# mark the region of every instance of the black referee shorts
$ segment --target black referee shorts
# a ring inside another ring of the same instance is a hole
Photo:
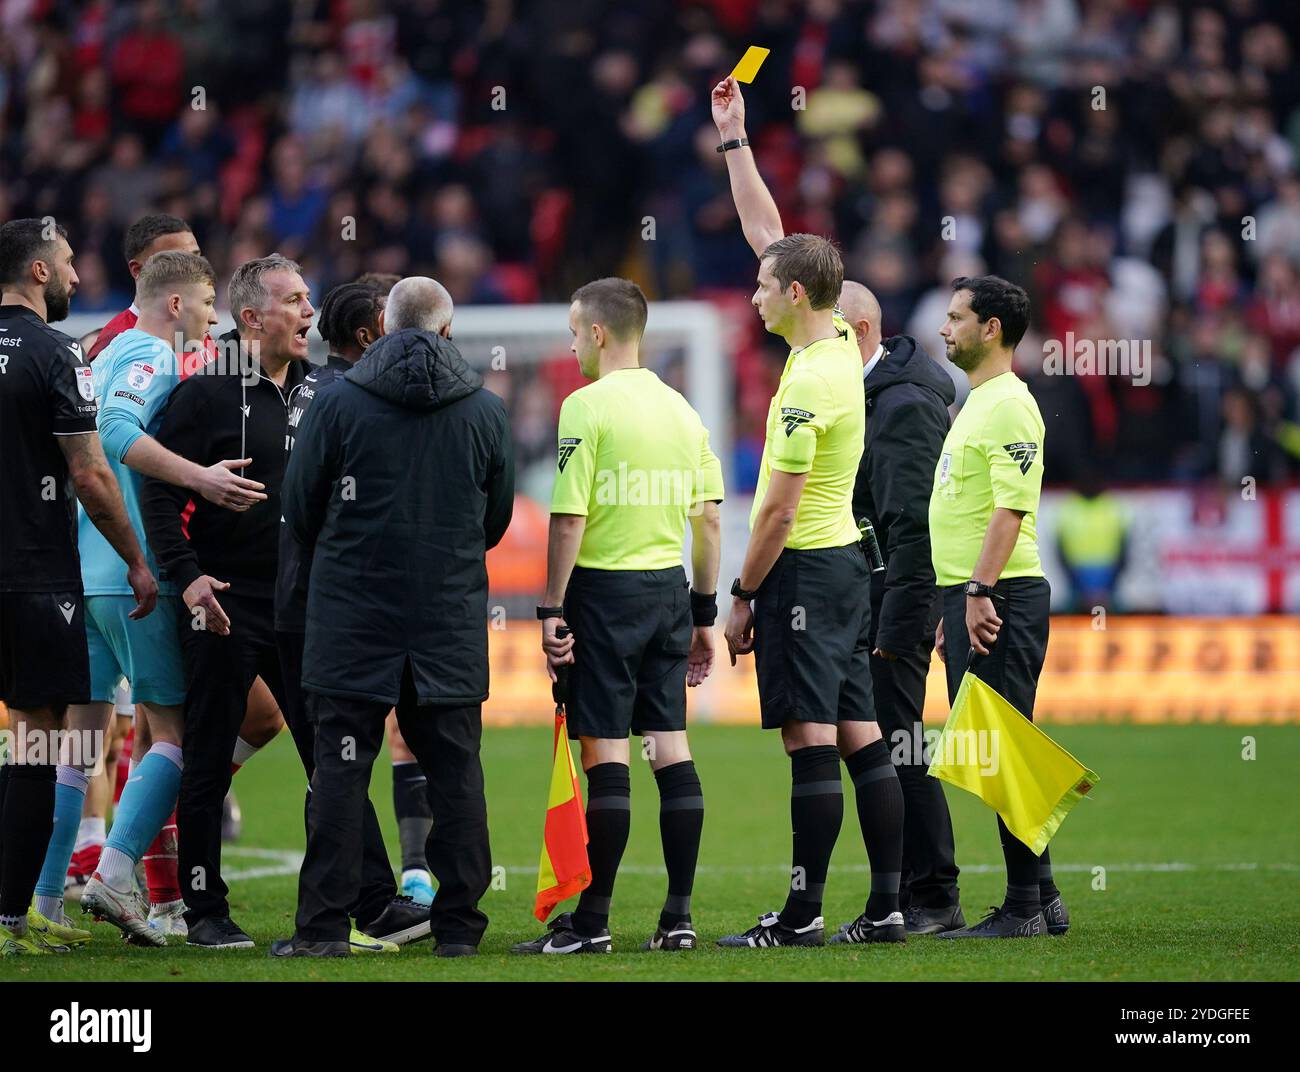
[[[779,728],[789,719],[834,725],[841,721],[876,721],[870,663],[870,575],[865,556],[857,542],[841,547],[783,551],[758,590],[754,604],[755,656],[763,728]]]
[[[970,669],[1032,722],[1037,683],[1044,663],[1049,634],[1050,585],[1044,577],[1025,577],[999,581],[994,588],[994,606],[1002,622],[997,639],[986,656],[976,656]],[[943,612],[947,683],[950,704],[954,701],[972,653],[966,621],[966,597],[963,584],[943,588]]]
[[[688,583],[682,566],[650,571],[574,568],[565,596],[564,617],[575,638],[575,663],[570,667],[567,718],[570,735],[620,740],[649,731],[680,731],[686,729],[686,669],[692,630]]]
[[[85,598],[81,588],[60,592],[0,592],[0,698],[7,706],[26,710],[89,702],[91,690],[85,619]]]

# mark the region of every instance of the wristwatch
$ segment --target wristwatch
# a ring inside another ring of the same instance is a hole
[[[734,139],[723,142],[716,147],[716,152],[721,153],[734,149],[750,145],[750,140],[746,137],[741,138]]]
[[[749,591],[742,588],[740,580],[738,576],[734,581],[731,590],[733,597],[749,602],[756,598],[757,591]]]
[[[983,584],[975,580],[971,579],[966,582],[965,587],[965,595],[970,598],[987,597],[992,599],[995,590],[993,586]]]

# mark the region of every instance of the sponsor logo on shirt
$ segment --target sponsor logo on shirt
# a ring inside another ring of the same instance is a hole
[[[568,461],[578,446],[582,442],[581,438],[566,437],[559,439],[557,464],[561,474],[564,470]]]
[[[1038,450],[1038,444],[1029,442],[1018,442],[1004,445],[1004,450],[1018,463],[1022,474],[1026,474],[1036,457]]]
[[[814,418],[815,414],[809,411],[790,407],[783,407],[781,411],[780,422],[785,425],[787,438],[791,436],[794,430]]]
[[[153,366],[144,361],[132,361],[127,374],[127,384],[133,391],[142,391],[146,389],[154,376],[156,371]]]
[[[93,371],[88,365],[74,369],[79,394],[85,400],[89,402],[94,400]]]

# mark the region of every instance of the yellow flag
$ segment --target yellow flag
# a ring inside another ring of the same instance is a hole
[[[1014,708],[1006,699],[972,673],[966,672],[944,730],[933,747],[929,774],[978,796],[1001,816],[1008,829],[1037,855],[1043,851],[1072,807],[1100,781],[1098,777]]]

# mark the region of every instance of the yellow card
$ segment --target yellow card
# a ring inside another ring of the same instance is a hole
[[[752,83],[763,63],[769,54],[770,50],[759,46],[750,46],[731,74],[738,82],[747,83]]]

